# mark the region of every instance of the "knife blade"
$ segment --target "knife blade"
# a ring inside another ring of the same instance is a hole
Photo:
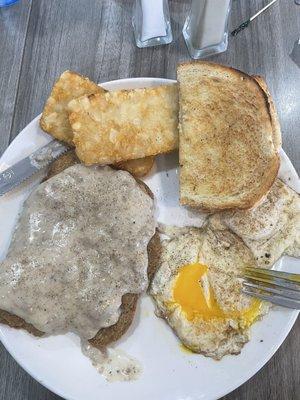
[[[0,172],[0,196],[6,193],[16,187],[25,180],[30,177],[37,172],[41,170],[50,164],[62,154],[69,150],[69,147],[56,140],[54,140],[49,143],[4,171]]]

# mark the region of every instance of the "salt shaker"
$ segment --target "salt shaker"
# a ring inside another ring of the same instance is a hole
[[[230,10],[231,0],[192,0],[191,8],[183,29],[183,35],[190,54],[192,58],[196,59],[223,52],[227,49],[228,41],[228,32],[227,28],[229,12]]]
[[[140,48],[172,43],[172,34],[169,9],[167,0],[135,0],[133,11],[132,23],[134,30],[136,45]]]

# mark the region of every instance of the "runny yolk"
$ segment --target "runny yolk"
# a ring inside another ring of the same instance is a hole
[[[175,303],[179,304],[189,321],[199,318],[206,320],[216,318],[232,318],[239,319],[242,325],[246,327],[251,325],[259,313],[261,302],[258,300],[252,300],[252,303],[250,307],[242,311],[234,310],[225,313],[220,307],[214,295],[214,293],[208,281],[207,276],[208,266],[198,263],[186,265],[181,267],[177,276],[173,289],[173,299]]]

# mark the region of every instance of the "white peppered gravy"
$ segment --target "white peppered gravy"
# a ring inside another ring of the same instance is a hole
[[[119,319],[122,296],[127,293],[141,293],[148,286],[147,271],[148,262],[147,245],[155,231],[154,208],[153,201],[128,172],[114,170],[109,167],[86,167],[81,164],[69,168],[38,186],[26,201],[10,246],[6,260],[0,264],[0,308],[20,317],[41,331],[50,334],[75,332],[84,340],[94,337],[100,329],[114,324]]]

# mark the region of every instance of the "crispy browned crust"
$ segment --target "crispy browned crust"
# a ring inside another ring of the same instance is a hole
[[[134,160],[130,160],[126,162],[116,164],[111,166],[113,168],[119,170],[123,170],[127,171],[132,174],[136,178],[141,178],[149,173],[154,163],[155,157],[146,157],[146,158]],[[53,176],[67,168],[75,164],[80,163],[80,161],[77,156],[74,149],[67,152],[57,159],[56,162],[52,163],[48,171],[46,179],[48,179]]]
[[[56,175],[71,166],[80,163],[80,162],[74,150],[71,150],[66,153],[62,155],[50,165],[47,175],[45,179],[46,180]]]
[[[109,92],[80,97],[69,103],[69,119],[74,135],[74,141],[77,155],[85,165],[99,164],[112,164],[142,158],[172,151],[178,148],[178,132],[177,128],[178,118],[178,93],[176,85],[161,85],[163,86]],[[125,110],[120,121],[119,109],[121,105]]]
[[[24,320],[21,318],[6,311],[2,310],[0,310],[0,323],[7,325],[13,328],[20,329],[24,329],[28,331],[30,333],[35,336],[42,336],[45,334],[34,327],[34,326],[28,323]]]
[[[160,261],[162,249],[160,237],[158,230],[156,230],[155,234],[151,239],[149,242],[147,250],[148,250],[148,275],[149,283],[151,282],[155,274]]]
[[[100,349],[116,341],[123,336],[130,326],[133,320],[139,295],[137,294],[129,293],[122,296],[121,314],[117,323],[109,327],[101,329],[89,342],[94,346]],[[35,336],[42,336],[45,334],[40,331],[20,317],[11,314],[3,310],[0,310],[0,322],[11,327],[18,329],[24,329]],[[64,154],[54,161],[49,169],[45,180],[50,178],[61,172],[65,169],[80,162],[79,161],[73,149]],[[154,274],[157,263],[153,263],[154,257],[153,252],[159,240],[159,236],[156,232],[155,234],[148,244],[148,254],[149,258],[148,271],[149,282]],[[154,197],[152,192],[146,184],[140,180],[136,178],[136,180],[140,187],[152,198]]]
[[[122,170],[125,170],[129,172],[136,177],[141,177],[145,176],[149,173],[153,166],[155,160],[155,156],[151,156],[139,159],[135,159],[117,163],[112,166],[114,168]]]
[[[269,192],[277,177],[280,165],[280,157],[278,153],[273,165],[269,172],[271,176],[269,182],[258,192],[250,199],[246,199],[242,202],[237,203],[235,202],[227,202],[226,206],[222,205],[221,207],[207,207],[207,203],[195,202],[189,199],[187,201],[184,197],[180,200],[180,204],[188,206],[198,210],[202,212],[205,212],[210,214],[217,213],[225,211],[234,210],[245,210],[254,208]]]
[[[46,102],[40,121],[40,127],[55,138],[63,141],[73,146],[73,133],[68,118],[68,103],[74,98],[95,93],[101,93],[105,91],[95,83],[83,76],[73,71],[69,71],[67,70],[58,78],[53,87],[49,97]]]
[[[54,137],[67,143],[74,148],[72,129],[69,122],[68,113],[68,105],[69,101],[86,94],[87,95],[94,93],[102,93],[106,91],[87,78],[73,71],[65,71],[56,82],[53,87],[50,95],[45,105],[40,121],[40,127]],[[137,177],[143,177],[149,173],[154,163],[154,157],[147,157],[134,160],[124,161],[117,164],[115,168],[125,170]]]
[[[189,62],[179,63],[178,68],[187,68],[191,65],[200,63],[205,66],[212,67],[221,72],[230,74],[231,76],[235,76],[244,80],[255,83],[265,100],[265,104],[269,115],[273,133],[272,134],[272,139],[276,153],[273,157],[268,170],[264,178],[264,184],[254,192],[250,193],[242,199],[237,198],[230,201],[227,200],[219,205],[215,202],[213,198],[209,199],[199,199],[195,200],[188,196],[180,195],[180,204],[201,210],[205,212],[218,212],[233,209],[248,209],[254,207],[269,191],[277,176],[280,165],[280,157],[278,151],[281,144],[281,136],[279,123],[275,108],[271,96],[263,79],[257,76],[250,76],[243,72],[227,66],[205,61],[193,61]]]
[[[189,206],[193,208],[198,209],[203,212],[213,213],[231,210],[235,209],[244,210],[250,209],[255,207],[268,193],[275,181],[278,174],[279,169],[280,165],[280,158],[279,154],[277,154],[273,164],[269,170],[269,180],[261,190],[251,197],[251,199],[249,198],[244,199],[243,202],[227,202],[227,204],[219,207],[208,207],[206,202],[196,202],[190,199],[183,197],[179,200],[181,205]]]
[[[98,348],[102,348],[116,341],[122,337],[126,332],[129,328],[132,322],[134,317],[138,299],[140,295],[130,293],[126,294],[122,297],[121,314],[116,324],[106,328],[99,330],[95,337],[89,340],[89,341],[93,346]]]
[[[154,157],[148,157],[143,159],[133,160],[127,162],[122,163],[122,165],[112,165],[111,167],[118,170],[123,170],[127,171],[133,175],[137,179],[142,177],[148,174],[151,169],[154,162]],[[80,161],[77,156],[74,149],[72,149],[58,158],[49,168],[47,176],[45,179],[46,180],[67,168],[75,164],[80,163]],[[137,161],[137,163],[132,164],[132,161]]]
[[[266,102],[268,107],[272,126],[273,130],[273,142],[276,149],[279,150],[281,146],[282,142],[281,135],[281,130],[276,108],[271,95],[268,89],[267,85],[265,81],[261,76],[257,75],[253,75],[253,77],[261,88],[265,94],[266,98]]]
[[[241,76],[245,79],[251,79],[252,77],[244,72],[235,68],[231,67],[225,65],[207,61],[198,61],[194,60],[196,61],[188,61],[182,62],[177,65],[177,69],[182,66],[182,67],[189,66],[195,64],[195,65],[200,63],[203,65],[217,67],[219,71],[229,72],[232,74],[236,75],[237,77],[241,77]]]
[[[122,337],[126,332],[129,328],[133,320],[139,295],[130,293],[122,296],[121,314],[117,323],[107,328],[101,329],[94,338],[88,341],[93,345],[98,348],[102,348],[116,341]],[[150,283],[156,271],[161,249],[159,235],[157,231],[150,241],[148,245],[148,257],[149,261],[148,266],[148,275],[149,281]],[[147,194],[149,190],[148,187]]]

